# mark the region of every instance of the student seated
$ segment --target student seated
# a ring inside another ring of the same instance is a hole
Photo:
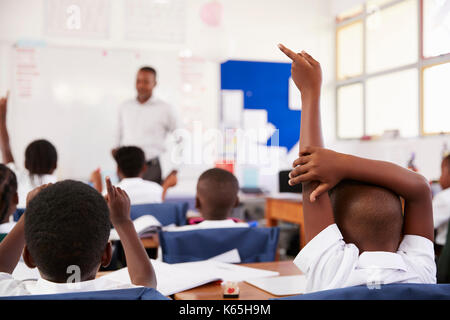
[[[9,233],[16,223],[10,222],[10,218],[16,210],[18,202],[17,185],[17,180],[14,172],[4,165],[0,163],[0,235]],[[0,237],[0,241],[2,240]]]
[[[450,154],[442,160],[441,167],[441,175],[439,181],[442,190],[434,196],[433,201],[433,205],[434,227],[436,230],[435,246],[436,252],[437,257],[439,257],[440,253],[446,242],[448,229],[448,225],[450,217]]]
[[[45,185],[33,190],[28,196],[26,211],[13,229],[0,244],[0,296],[62,293],[119,289],[137,286],[156,287],[156,280],[154,270],[143,246],[137,235],[130,217],[130,205],[129,198],[123,190],[112,186],[108,178],[106,202],[100,193],[84,183],[68,180],[51,185]],[[99,267],[108,265],[111,259],[111,245],[108,241],[110,229],[111,222],[119,233],[124,249],[130,278],[133,285],[128,285],[102,278],[95,278]],[[15,280],[11,275],[23,251],[23,260],[29,268],[37,267],[42,278],[33,282]]]
[[[239,192],[239,185],[238,181],[234,175],[228,171],[218,168],[214,168],[206,171],[201,174],[197,182],[196,203],[196,207],[204,220],[196,224],[172,228],[168,230],[173,231],[183,231],[199,229],[214,228],[248,227],[248,224],[243,222],[236,222],[234,219],[230,218],[233,208],[239,205],[238,190]]]
[[[23,169],[15,163],[10,146],[9,138],[6,123],[8,97],[0,98],[0,147],[3,157],[3,162],[17,175],[18,189],[18,194],[19,202],[17,208],[25,208],[25,202],[27,194],[32,190],[37,187],[44,184],[53,183],[57,181],[57,177],[53,174],[57,166],[57,152],[55,148],[49,141],[41,139],[31,142],[27,147],[25,151],[25,165]]]
[[[154,203],[160,203],[164,201],[168,189],[176,185],[177,181],[176,172],[172,172],[165,180],[162,186],[156,182],[145,180],[142,178],[147,169],[147,167],[143,150],[138,147],[132,146],[125,146],[117,149],[114,154],[114,158],[117,163],[117,173],[120,181],[117,186],[126,191],[129,196],[132,205]],[[99,168],[91,174],[91,181],[99,192],[102,192],[101,174]]]
[[[306,245],[300,252],[294,262],[307,276],[307,292],[361,285],[377,286],[392,283],[436,283],[436,266],[434,261],[433,238],[434,234],[431,193],[430,187],[426,179],[417,173],[388,162],[369,160],[339,153],[322,148],[323,144],[321,131],[320,112],[321,65],[306,52],[296,53],[281,45],[280,49],[292,60],[292,77],[302,96],[302,109],[300,143],[300,157],[294,161],[294,168],[290,174],[289,185],[303,184],[303,205]],[[403,216],[400,196],[405,200],[405,207]]]

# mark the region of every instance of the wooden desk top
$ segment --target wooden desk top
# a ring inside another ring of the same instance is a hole
[[[275,298],[279,297],[268,293],[245,282],[240,282],[238,283],[240,291],[239,298],[231,298],[223,299],[223,290],[220,282],[214,282],[202,286],[181,292],[174,295],[174,300],[267,300],[271,298]],[[258,263],[242,264],[243,266],[280,272],[280,276],[295,275],[299,275],[303,273],[294,265],[292,260],[287,261],[282,261]]]

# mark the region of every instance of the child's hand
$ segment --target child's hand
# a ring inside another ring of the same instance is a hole
[[[102,183],[101,170],[102,169],[98,168],[96,170],[91,173],[89,181],[92,183],[94,188],[101,193],[102,193]]]
[[[292,78],[298,89],[301,91],[302,97],[306,98],[311,95],[320,96],[320,91],[322,79],[322,73],[320,63],[313,59],[309,54],[304,51],[297,53],[294,52],[288,48],[281,44],[277,45],[281,51],[285,54],[293,61],[291,71]]]
[[[106,182],[107,194],[105,198],[108,204],[110,211],[110,219],[112,223],[115,227],[121,223],[131,221],[130,214],[130,200],[126,192],[120,188],[113,186],[111,182],[109,177],[106,177]]]
[[[176,185],[178,180],[177,179],[177,171],[172,171],[165,179],[163,184],[168,188],[172,187]]]
[[[302,182],[313,181],[319,181],[320,183],[310,195],[310,201],[314,202],[318,196],[331,189],[341,181],[345,175],[343,171],[344,171],[343,155],[334,151],[317,147],[308,147],[301,151],[299,158],[294,161],[293,165],[294,169],[290,172],[289,177],[290,177],[289,184],[292,186]]]
[[[40,192],[44,189],[51,185],[52,185],[52,183],[48,183],[35,188],[36,189],[31,190],[27,195],[26,200],[26,207],[28,207],[29,202]]]
[[[9,91],[8,91],[5,97],[1,97],[0,100],[0,120],[6,120],[7,109],[7,105],[8,101]]]

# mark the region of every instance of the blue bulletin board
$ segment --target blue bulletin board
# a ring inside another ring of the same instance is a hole
[[[291,63],[285,63],[244,61],[230,60],[221,64],[221,90],[242,90],[244,99],[244,109],[265,109],[267,112],[267,121],[274,125],[279,131],[279,145],[287,148],[288,152],[294,147],[299,140],[301,110],[289,110],[289,81],[291,74]],[[267,145],[271,145],[272,136],[267,140]]]

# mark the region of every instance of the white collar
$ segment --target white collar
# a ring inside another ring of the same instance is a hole
[[[366,269],[378,268],[381,269],[394,269],[398,270],[407,271],[407,267],[402,258],[399,254],[390,252],[378,251],[366,251],[361,254],[358,259],[357,268]]]

